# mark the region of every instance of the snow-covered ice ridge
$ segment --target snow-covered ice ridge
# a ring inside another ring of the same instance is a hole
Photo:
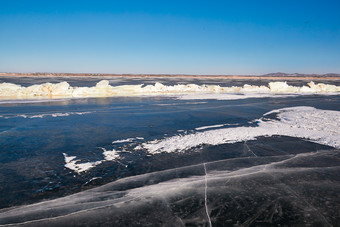
[[[186,150],[202,145],[215,145],[240,142],[250,140],[256,140],[257,137],[263,136],[268,137],[278,135],[302,138],[317,143],[340,149],[340,111],[321,110],[311,107],[303,107],[283,108],[266,113],[263,118],[259,119],[257,127],[237,127],[217,129],[200,132],[196,132],[192,134],[178,135],[158,140],[143,143],[134,149],[145,149],[152,154],[164,152],[183,152]],[[269,119],[265,119],[266,116],[273,113],[277,114],[277,120]]]
[[[72,87],[66,82],[61,82],[56,84],[50,83],[39,84],[26,87],[10,83],[0,83],[0,99],[23,99],[46,98],[52,99],[57,98],[93,97],[133,96],[146,95],[173,94],[201,94],[221,93],[254,94],[279,94],[283,93],[300,94],[319,94],[340,93],[340,86],[321,83],[316,84],[313,82],[308,83],[308,86],[297,87],[288,85],[286,82],[270,82],[267,87],[266,85],[259,86],[245,85],[241,87],[234,86],[232,87],[222,87],[218,85],[179,84],[171,86],[167,86],[157,82],[153,85],[148,85],[144,86],[143,84],[133,85],[111,86],[108,80],[102,80],[93,87]]]

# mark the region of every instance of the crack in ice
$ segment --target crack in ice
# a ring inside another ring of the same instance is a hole
[[[244,146],[246,150],[247,151],[251,153],[256,157],[258,157],[249,147],[246,142],[245,140],[244,145]]]
[[[203,163],[205,174],[205,209],[207,217],[209,222],[209,226],[212,227],[212,225],[208,210],[207,201],[207,176],[206,163]]]

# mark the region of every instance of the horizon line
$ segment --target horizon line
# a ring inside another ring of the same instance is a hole
[[[29,74],[40,75],[38,74],[44,75],[49,74],[56,75],[60,74],[73,75],[93,75],[120,76],[118,75],[125,76],[155,76],[159,75],[166,76],[164,75],[175,76],[262,76],[279,75],[279,74],[287,76],[292,75],[296,76],[297,75],[301,75],[301,76],[305,75],[324,76],[331,75],[336,76],[340,76],[340,73],[329,72],[327,73],[297,73],[277,72],[273,72],[261,74],[199,74],[177,73],[106,73],[108,72],[103,73],[95,72],[96,73],[88,72],[0,72],[0,74],[21,74],[25,75]]]

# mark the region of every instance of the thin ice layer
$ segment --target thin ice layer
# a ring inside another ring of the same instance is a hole
[[[252,94],[252,97],[264,97],[255,94],[279,94],[283,93],[302,94],[319,94],[340,93],[340,86],[320,83],[316,84],[313,82],[308,83],[308,86],[297,87],[288,85],[286,82],[271,82],[266,86],[254,86],[245,84],[244,86],[240,87],[235,86],[231,87],[222,87],[218,85],[179,84],[172,86],[167,86],[157,82],[153,85],[142,86],[144,84],[136,85],[111,86],[107,80],[102,80],[93,87],[72,87],[67,82],[63,82],[55,84],[51,83],[47,83],[25,87],[19,85],[8,83],[0,83],[0,99],[24,99],[47,98],[53,99],[58,98],[91,97],[103,97],[126,96],[154,95],[167,94],[207,94],[215,93],[222,94],[228,93],[237,94]],[[246,96],[233,96],[232,99],[247,98],[250,98]]]
[[[250,140],[254,140],[258,137],[263,136],[272,136],[277,135],[288,136],[306,139],[317,143],[337,148],[340,148],[340,111],[321,110],[311,107],[292,107],[271,111],[264,115],[265,116],[273,113],[277,114],[277,120],[266,120],[262,119],[258,120],[258,126],[254,127],[240,127],[217,129],[185,135],[178,135],[160,140],[153,141],[144,143],[135,149],[145,148],[149,153],[172,152],[183,152],[188,149],[196,147],[200,145],[217,145],[227,143],[232,143]]]

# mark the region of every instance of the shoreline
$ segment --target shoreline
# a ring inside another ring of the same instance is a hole
[[[0,73],[0,77],[30,77],[34,78],[34,77],[38,78],[47,77],[73,77],[96,78],[111,78],[117,77],[130,78],[168,78],[166,77],[173,78],[187,78],[194,79],[192,78],[203,79],[223,79],[246,80],[313,80],[317,81],[322,80],[340,80],[340,73],[333,76],[325,75],[291,75],[278,76],[272,75],[258,75],[260,76],[252,75],[193,75],[171,74],[89,74],[83,73],[85,74],[79,73],[75,74],[69,73],[62,74],[52,73],[30,74],[24,73]]]

